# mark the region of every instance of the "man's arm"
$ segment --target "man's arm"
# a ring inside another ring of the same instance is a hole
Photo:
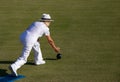
[[[55,51],[55,52],[60,53],[60,48],[58,46],[57,48],[53,40],[50,35],[48,36],[46,36],[46,37],[48,41],[48,42]]]

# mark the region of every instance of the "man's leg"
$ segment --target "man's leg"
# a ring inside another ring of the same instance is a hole
[[[42,53],[41,51],[39,42],[36,42],[33,47],[35,59],[35,63],[36,65],[45,64],[45,61],[43,60]]]
[[[22,54],[12,65],[11,64],[9,68],[11,71],[13,76],[17,76],[17,69],[18,69],[22,66],[27,62],[27,59],[29,55],[32,48],[32,46],[24,46],[22,53]]]

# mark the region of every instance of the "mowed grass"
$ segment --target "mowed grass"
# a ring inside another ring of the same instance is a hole
[[[43,1],[37,0],[1,0],[0,3],[0,65],[1,76],[5,75],[1,70],[7,70],[7,73],[11,73],[10,72],[7,67],[16,60],[20,55],[22,50],[22,46],[19,41],[19,35],[34,21],[40,18],[42,13],[49,13],[55,21],[51,24],[50,28],[51,32],[51,36],[54,38],[55,42],[61,49],[61,53],[63,54],[63,58],[60,60],[46,60],[46,64],[38,66],[32,65],[34,59],[33,52],[28,59],[28,63],[21,68],[18,73],[26,76],[26,78],[16,81],[17,82],[119,82],[120,80],[120,24],[120,1],[118,0],[71,0],[67,1],[61,0],[47,0]],[[48,44],[45,38],[41,38],[41,47],[43,54],[43,58],[54,59],[56,54],[51,48]]]

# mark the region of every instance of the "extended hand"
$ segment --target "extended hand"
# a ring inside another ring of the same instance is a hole
[[[53,50],[55,50],[55,52],[60,53],[60,49],[61,48],[57,47]]]

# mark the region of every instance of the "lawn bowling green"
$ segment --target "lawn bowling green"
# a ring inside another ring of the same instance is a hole
[[[18,74],[25,76],[25,78],[16,81],[19,82],[119,82],[120,80],[120,22],[120,0],[71,0],[67,1],[63,0],[11,0],[0,0],[0,70],[7,70],[6,72],[0,71],[0,77],[4,76],[9,73],[8,66],[16,60],[21,53],[22,49],[22,46],[19,40],[19,35],[34,21],[38,20],[42,13],[49,13],[54,20],[51,24],[50,28],[52,36],[56,43],[61,49],[62,57],[59,61],[55,60],[56,58],[56,54],[51,48],[48,44],[45,38],[40,39],[43,56],[46,60],[46,64],[38,66],[33,65],[34,59],[33,51],[29,57],[27,64],[23,66],[19,71],[18,69]]]

